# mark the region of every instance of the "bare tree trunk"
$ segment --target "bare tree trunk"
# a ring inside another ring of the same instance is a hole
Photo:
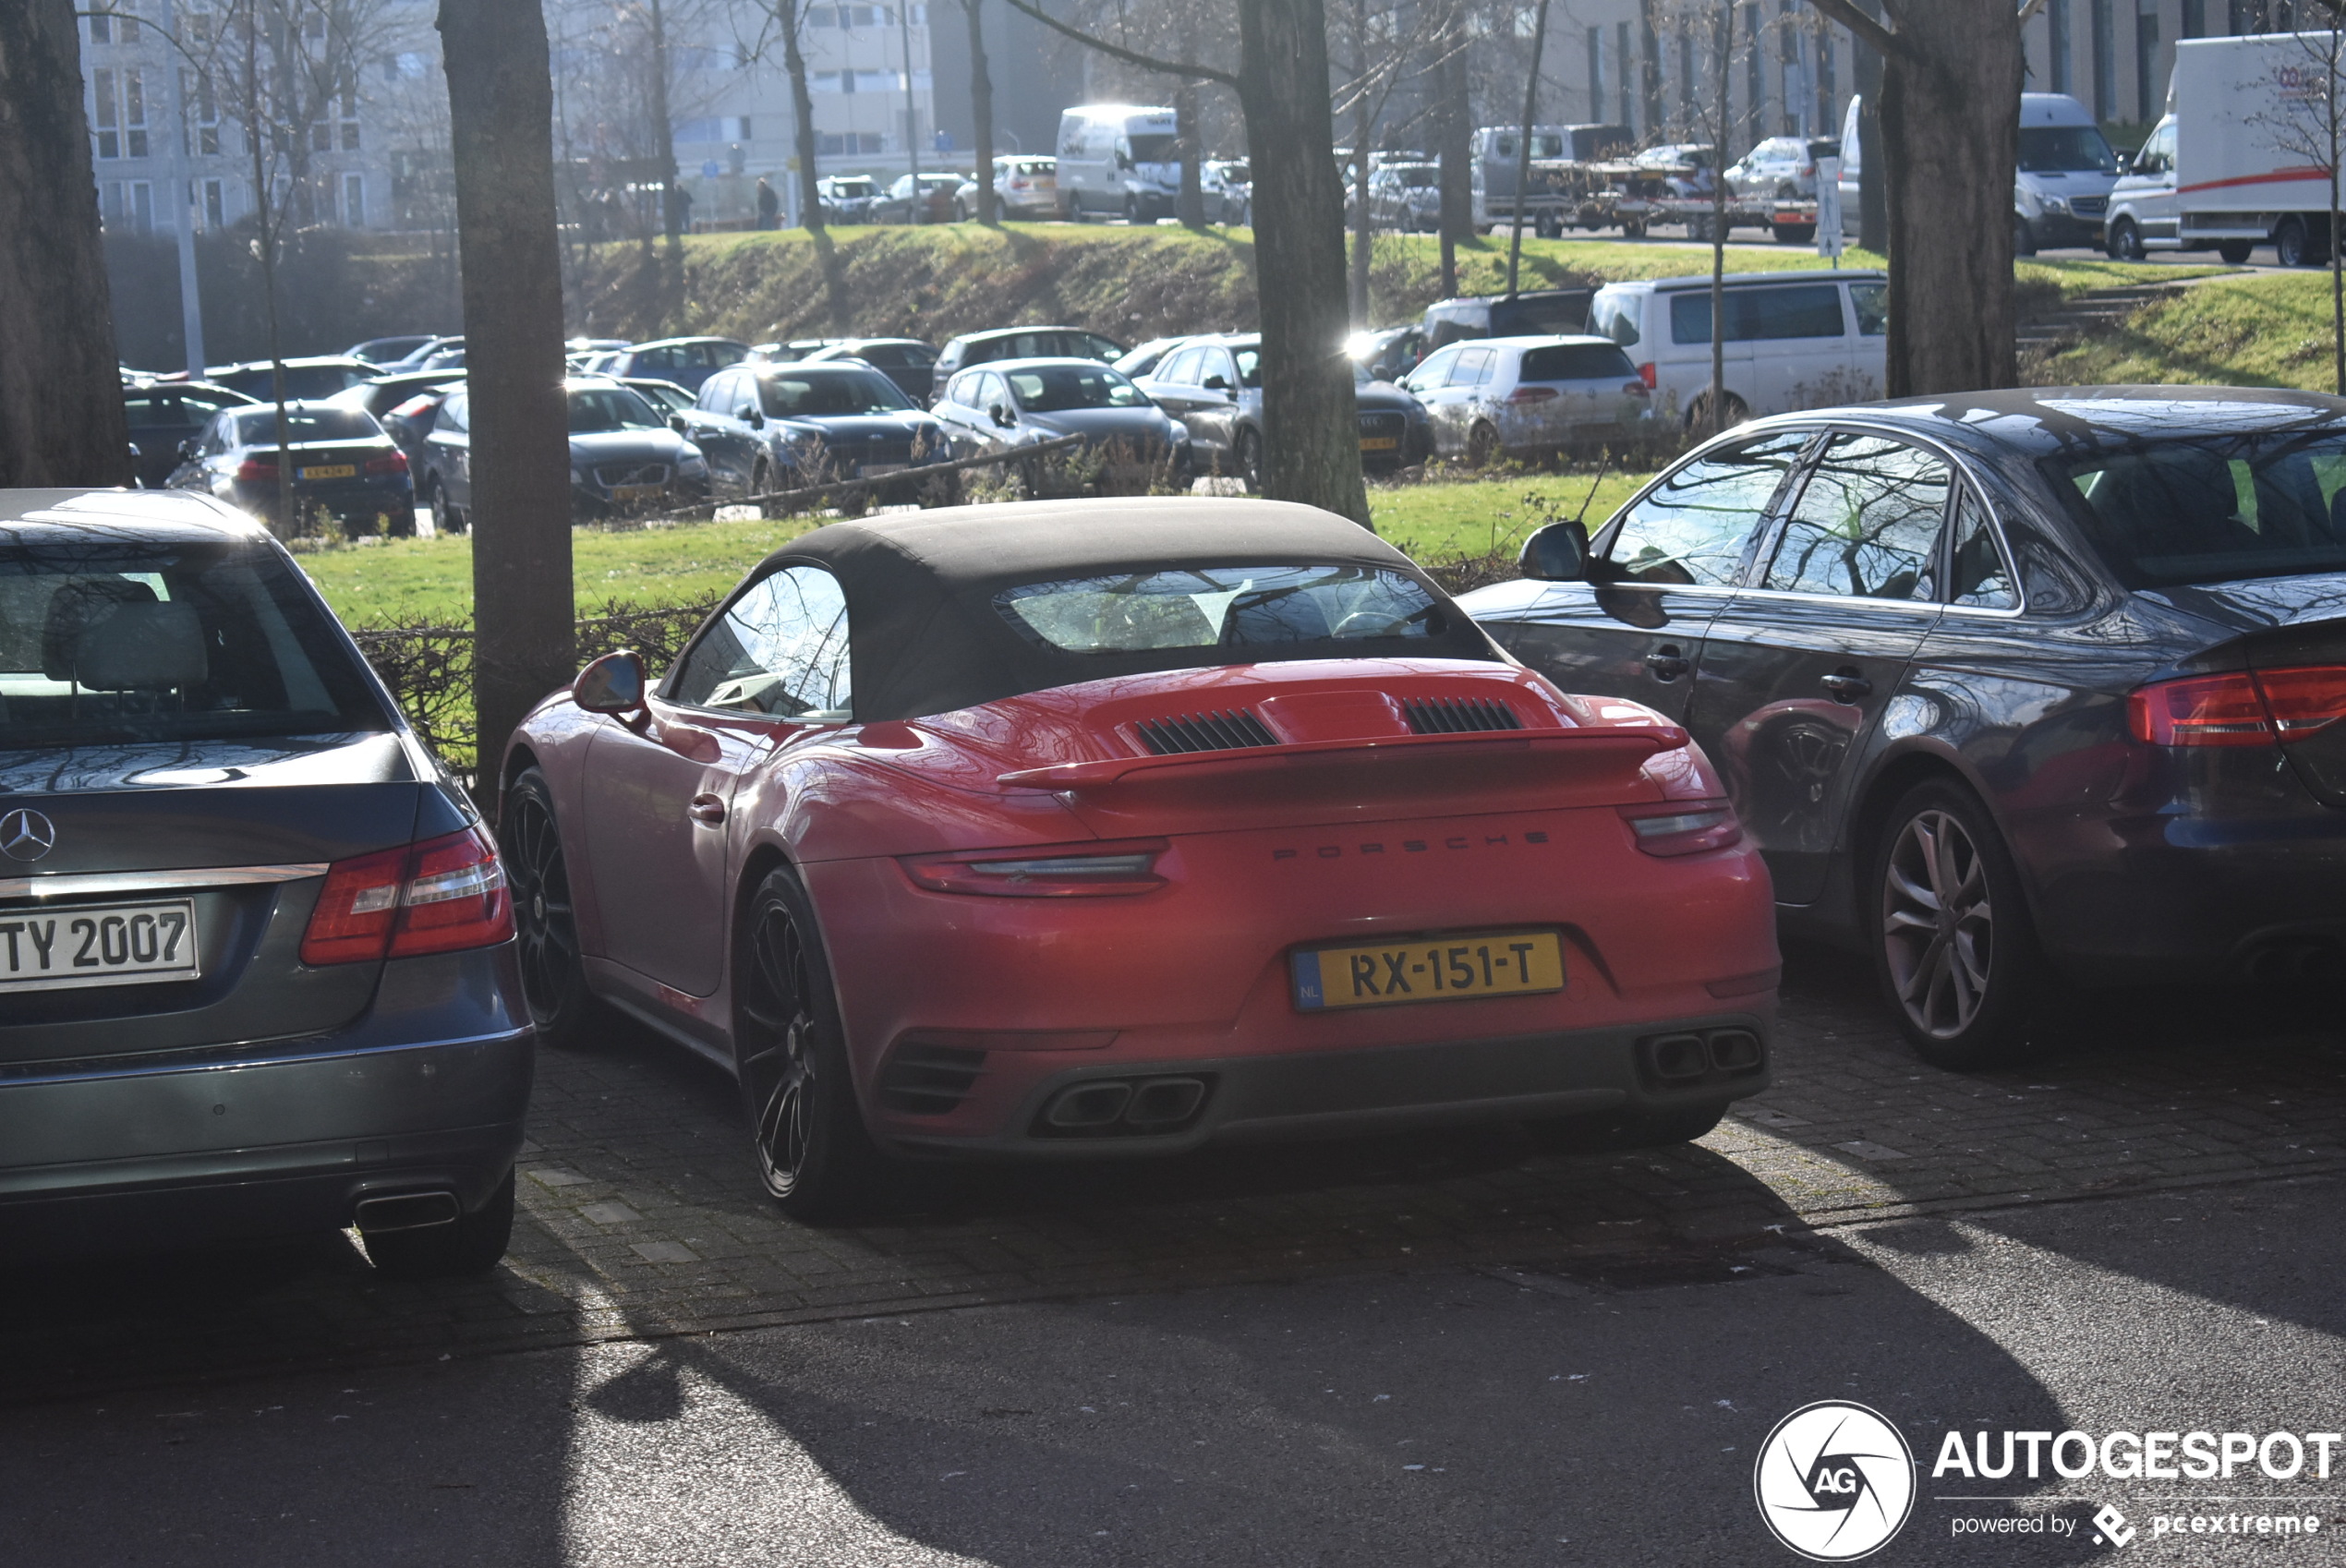
[[[2339,169],[2340,136],[2336,103],[2339,90],[2334,63],[2329,90],[2331,101],[2331,152],[2328,185],[2329,223],[2328,249],[2333,313],[2333,342],[2334,388],[2338,394],[2346,397],[2346,277],[2342,277],[2340,224],[2340,184]]]
[[[1660,140],[1663,121],[1661,54],[1656,18],[1656,0],[1639,0],[1639,22],[1641,56],[1640,78],[1643,122],[1639,128],[1645,143]]]
[[[1888,255],[1890,243],[1885,151],[1881,139],[1880,115],[1883,72],[1881,54],[1861,35],[1855,36],[1854,78],[1860,100],[1858,127],[1861,161],[1859,175],[1859,246],[1878,255]],[[1855,0],[1861,12],[1879,17],[1879,0]]]
[[[550,75],[547,36],[539,0],[441,0],[439,19],[450,91],[452,142],[462,257],[472,427],[476,705],[478,745],[475,794],[493,813],[505,740],[533,703],[573,674],[574,621],[562,304],[552,172]]]
[[[131,473],[82,84],[76,16],[72,0],[14,0],[0,6],[0,488],[129,484]]]
[[[252,163],[256,240],[263,286],[263,300],[275,417],[277,507],[274,527],[283,536],[291,537],[299,531],[299,520],[295,516],[292,464],[274,270],[283,216],[281,211],[272,219],[272,198],[263,138],[266,127],[258,84],[258,18],[248,1],[244,40],[246,51],[246,137]]]
[[[1201,165],[1203,143],[1199,123],[1201,98],[1196,78],[1184,77],[1177,79],[1174,105],[1177,118],[1179,186],[1177,199],[1177,219],[1184,227],[1198,231],[1205,226]]]
[[[1307,503],[1371,525],[1361,471],[1350,361],[1339,349],[1346,334],[1342,195],[1334,159],[1325,19],[1322,0],[1242,0],[1240,9],[1242,63],[1238,84],[1252,151],[1257,285],[1262,312],[1265,424],[1264,489],[1273,498]]]
[[[997,221],[997,199],[995,184],[993,127],[993,91],[982,26],[981,0],[962,0],[968,28],[971,62],[971,90],[976,163],[974,178],[978,188],[977,220],[990,225]]]
[[[1471,115],[1465,33],[1459,15],[1455,13],[1437,37],[1436,46],[1441,52],[1436,76],[1437,104],[1435,116],[1440,187],[1441,293],[1445,298],[1457,295],[1457,245],[1473,234]]]
[[[1549,18],[1549,0],[1540,0],[1528,72],[1515,184],[1514,209],[1510,230],[1506,292],[1510,296],[1518,292],[1520,247],[1525,211],[1528,201],[1531,139],[1536,115],[1537,91]]]
[[[806,65],[799,33],[805,11],[802,0],[781,0],[780,14],[784,29],[785,66],[792,87],[802,225],[811,232],[820,232],[824,227],[818,187],[817,152],[818,145]]]
[[[1353,84],[1353,238],[1349,272],[1349,313],[1354,330],[1365,330],[1372,325],[1369,313],[1369,292],[1373,227],[1370,196],[1371,151],[1374,113],[1371,103],[1368,24],[1368,0],[1354,0],[1353,42],[1357,73]]]
[[[1723,345],[1728,326],[1724,320],[1723,254],[1726,234],[1727,183],[1725,174],[1728,131],[1732,125],[1730,103],[1736,0],[1720,0],[1716,18],[1716,121],[1721,132],[1711,152],[1712,181],[1711,324],[1711,370],[1707,395],[1707,435],[1715,435],[1726,428]]]
[[[2008,0],[1934,0],[1896,6],[1900,47],[1883,59],[1881,147],[1888,186],[1891,309],[1888,334],[1888,396],[2011,387],[2016,375],[2011,187],[2016,155],[2022,64],[2016,11]]]
[[[653,155],[662,184],[662,232],[668,239],[671,261],[681,257],[681,236],[684,223],[684,210],[674,151],[673,130],[670,106],[670,60],[662,0],[648,0],[650,96],[649,114],[652,122]]]

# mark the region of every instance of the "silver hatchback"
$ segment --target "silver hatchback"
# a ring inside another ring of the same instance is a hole
[[[1501,457],[1528,457],[1620,444],[1640,438],[1650,428],[1652,395],[1625,352],[1608,338],[1574,335],[1470,339],[1452,344],[1429,356],[1398,383],[1425,404],[1435,454],[1479,466]]]

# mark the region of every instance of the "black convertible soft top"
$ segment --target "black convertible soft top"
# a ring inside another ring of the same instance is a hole
[[[1022,502],[943,509],[827,525],[795,539],[767,559],[744,585],[788,564],[820,564],[839,577],[848,603],[854,713],[863,720],[905,718],[943,712],[1019,694],[1113,676],[1227,662],[1209,647],[1088,654],[1060,651],[1020,635],[993,604],[1004,588],[1049,581],[1192,566],[1356,565],[1398,573],[1421,584],[1445,611],[1433,636],[1308,641],[1249,648],[1246,660],[1411,656],[1495,661],[1502,657],[1471,621],[1401,551],[1349,521],[1310,506],[1264,501],[1191,498],[1131,498]]]

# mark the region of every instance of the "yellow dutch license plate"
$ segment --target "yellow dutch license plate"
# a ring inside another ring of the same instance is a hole
[[[613,488],[612,496],[616,502],[626,504],[656,501],[661,493],[660,486],[619,486]]]
[[[1399,437],[1366,437],[1360,439],[1360,449],[1364,452],[1393,450],[1399,446]]]
[[[1297,1009],[1309,1011],[1561,991],[1566,983],[1560,939],[1553,931],[1492,933],[1410,941],[1361,944],[1295,951],[1290,960],[1293,995]]]
[[[327,464],[303,467],[298,472],[298,476],[304,480],[354,477],[357,472],[355,464]]]

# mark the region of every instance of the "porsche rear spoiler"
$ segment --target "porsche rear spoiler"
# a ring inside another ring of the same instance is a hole
[[[1651,755],[1686,746],[1688,733],[1677,726],[1653,725],[1350,738],[1160,755],[1138,755],[1014,771],[997,776],[998,786],[1010,790],[1086,794],[1131,785],[1308,771],[1323,771],[1325,764],[1371,768],[1381,760],[1403,760],[1488,766],[1505,759],[1532,762],[1540,773],[1570,775],[1589,780],[1633,778]],[[1458,785],[1471,790],[1476,780],[1461,777]]]

